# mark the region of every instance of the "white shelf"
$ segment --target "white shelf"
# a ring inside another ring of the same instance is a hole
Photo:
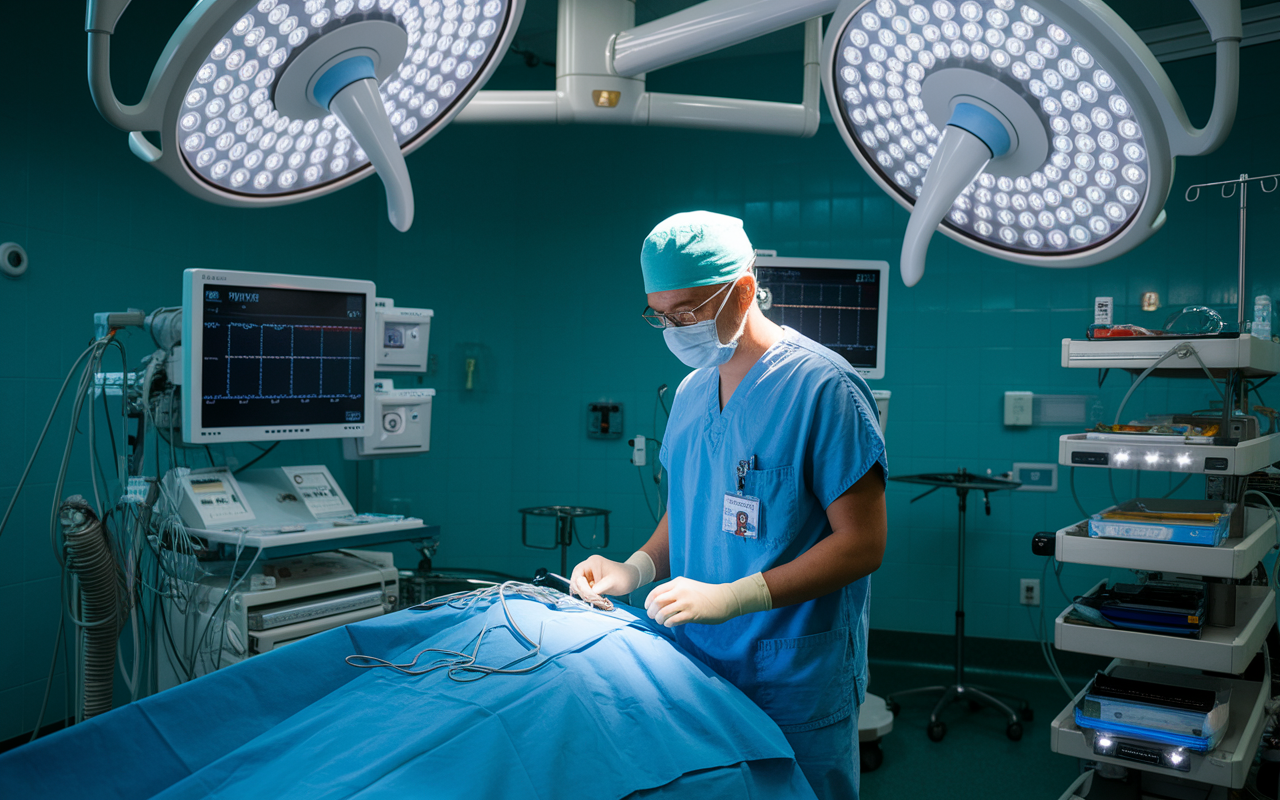
[[[1237,445],[1187,444],[1178,437],[1119,436],[1109,440],[1087,438],[1087,433],[1065,434],[1059,440],[1059,464],[1063,466],[1126,469],[1170,473],[1218,475],[1247,475],[1280,460],[1280,432],[1241,442]]]
[[[1200,639],[1155,633],[1108,628],[1067,621],[1070,605],[1055,619],[1055,647],[1060,650],[1144,661],[1160,664],[1231,674],[1241,674],[1261,648],[1267,634],[1276,620],[1275,593],[1269,586],[1237,586],[1236,625],[1227,629],[1205,625]],[[1106,585],[1105,580],[1089,590],[1091,595]]]
[[[304,545],[315,545],[368,536],[373,537],[389,534],[396,534],[426,527],[421,519],[405,518],[399,520],[348,525],[338,525],[328,520],[306,524],[306,530],[293,532],[250,530],[241,531],[186,528],[188,533],[213,543],[235,545],[258,549],[289,548]]]
[[[1276,525],[1267,509],[1245,508],[1245,535],[1241,538],[1228,538],[1218,547],[1091,537],[1087,534],[1087,521],[1057,531],[1055,557],[1059,562],[1083,564],[1114,568],[1169,572],[1213,578],[1239,579],[1248,575],[1277,542]]]
[[[1051,728],[1051,748],[1054,752],[1076,758],[1101,762],[1201,783],[1238,789],[1243,787],[1255,754],[1265,719],[1264,706],[1269,693],[1269,681],[1258,682],[1224,679],[1224,683],[1230,686],[1232,711],[1225,735],[1217,748],[1205,754],[1190,753],[1191,771],[1182,772],[1155,765],[1093,754],[1092,734],[1077,727],[1074,722],[1075,705],[1083,698],[1084,690],[1053,720]]]
[[[1144,370],[1171,349],[1183,343],[1190,344],[1215,377],[1225,377],[1227,372],[1235,370],[1252,377],[1280,374],[1280,344],[1250,336],[1243,336],[1235,339],[1183,339],[1172,337],[1132,337],[1098,340],[1080,340],[1064,339],[1062,343],[1062,366],[1069,368]],[[1181,358],[1174,356],[1164,362],[1152,375],[1163,377],[1189,377],[1204,376],[1195,358]]]

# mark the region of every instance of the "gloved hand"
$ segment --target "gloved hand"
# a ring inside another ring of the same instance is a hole
[[[626,595],[653,581],[656,570],[654,563],[648,554],[643,551],[637,551],[625,562],[617,562],[595,554],[574,567],[570,581],[571,591],[588,601],[597,600],[604,595]]]
[[[645,602],[645,607],[649,617],[668,628],[691,622],[706,624],[719,624],[738,616],[772,608],[772,597],[761,572],[730,583],[712,584],[679,577],[657,587],[650,592]]]

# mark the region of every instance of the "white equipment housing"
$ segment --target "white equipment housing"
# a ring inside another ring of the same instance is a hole
[[[344,439],[344,458],[348,460],[364,460],[383,457],[413,455],[430,451],[431,412],[435,390],[430,388],[410,389],[396,389],[391,379],[380,379],[375,382],[374,430],[364,438]]]
[[[162,603],[175,644],[185,652],[176,655],[167,637],[161,636],[156,658],[160,690],[185,682],[188,669],[197,677],[317,633],[394,611],[398,603],[398,575],[389,552],[352,551],[358,555],[336,552],[265,561],[259,574],[245,576],[233,593],[223,601],[228,585],[236,580],[227,574],[206,576],[187,588],[193,600],[188,614],[179,614],[175,603]],[[204,632],[216,610],[217,617],[206,638]],[[188,660],[195,649],[195,659]]]
[[[253,520],[254,514],[231,470],[226,467],[213,467],[206,469],[190,470],[183,468],[173,469],[167,477],[171,494],[177,493],[179,516],[187,526],[202,529],[222,527]]]
[[[355,517],[354,510],[326,466],[318,465],[246,470],[237,478],[227,466],[195,470],[173,469],[166,480],[178,496],[178,513],[184,525],[195,531],[247,530],[257,532],[286,532],[314,528],[317,524]]]
[[[397,308],[391,298],[376,298],[375,303],[378,352],[375,370],[389,372],[412,372],[421,373],[427,370],[430,328],[434,313],[432,309]]]
[[[373,321],[376,286],[370,281],[224,270],[185,269],[182,326],[183,441],[195,444],[366,436],[373,407],[371,392],[377,351]]]

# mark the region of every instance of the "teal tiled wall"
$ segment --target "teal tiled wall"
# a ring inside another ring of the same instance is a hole
[[[440,565],[487,567],[521,575],[558,558],[520,549],[518,507],[576,503],[613,509],[611,556],[624,557],[645,541],[654,526],[624,442],[604,443],[586,438],[585,404],[605,398],[626,404],[626,432],[653,435],[654,391],[661,382],[674,387],[686,371],[636,315],[644,303],[637,259],[640,241],[652,225],[672,212],[700,207],[742,217],[754,245],[787,255],[884,259],[895,265],[907,215],[862,173],[829,123],[812,140],[631,128],[450,127],[434,143],[464,155],[447,167],[420,155],[409,161],[422,204],[418,224],[405,236],[378,226],[379,289],[407,304],[425,304],[437,310],[432,339],[441,372],[424,383],[437,386],[433,451],[423,458],[375,465],[377,499],[410,498],[413,512],[443,524]],[[1208,193],[1194,207],[1181,198],[1188,183],[1280,169],[1264,153],[1242,145],[1266,139],[1277,121],[1274,107],[1245,100],[1230,144],[1209,158],[1182,160],[1169,204],[1167,227],[1134,253],[1089,269],[1047,270],[1008,264],[935,236],[925,279],[914,289],[891,283],[886,378],[873,386],[893,391],[887,437],[891,473],[1008,470],[1013,462],[1055,462],[1060,428],[1009,429],[1002,425],[1002,396],[1008,390],[1097,396],[1100,417],[1113,417],[1129,378],[1112,373],[1099,389],[1097,372],[1060,368],[1061,339],[1084,334],[1095,296],[1114,296],[1117,320],[1159,326],[1174,307],[1205,302],[1235,319],[1236,206]],[[1019,579],[1040,577],[1045,560],[1030,553],[1030,535],[1079,520],[1064,468],[1057,492],[996,495],[989,518],[970,502],[968,558],[969,632],[992,637],[1032,639],[1037,623],[1018,602]],[[951,632],[955,597],[956,501],[941,491],[915,504],[916,486],[889,484],[890,537],[885,562],[873,580],[872,626],[906,631]],[[786,100],[799,90],[793,57],[704,61],[649,76],[654,90],[751,94]],[[1125,415],[1205,407],[1214,392],[1204,381],[1153,380],[1136,393]],[[1276,288],[1270,251],[1280,202],[1253,192],[1251,295]],[[1138,491],[1132,476],[1082,469],[1075,478],[1082,504],[1091,512]],[[1201,57],[1168,67],[1196,119],[1206,113],[1212,61]],[[1069,565],[1043,592],[1052,614],[1106,573]],[[461,390],[463,349],[484,345],[484,388]],[[1245,97],[1259,84],[1256,71],[1276,48],[1268,44],[1244,51]],[[498,74],[505,88],[528,88],[549,71]],[[1162,309],[1144,314],[1137,306],[1143,291],[1159,291]],[[1141,491],[1164,493],[1174,486],[1163,476],[1146,476]],[[1198,477],[1181,490],[1184,497],[1204,491]],[[440,187],[423,201],[421,186]]]
[[[522,549],[517,508],[574,502],[613,510],[609,555],[623,558],[650,535],[655,489],[629,463],[626,443],[586,438],[586,404],[601,399],[625,404],[625,432],[653,435],[657,385],[676,386],[687,371],[636,316],[645,302],[636,260],[640,242],[653,223],[678,210],[706,208],[743,217],[754,244],[792,256],[896,259],[907,216],[860,171],[829,123],[809,141],[706,132],[590,127],[451,127],[409,159],[419,204],[415,228],[402,236],[386,224],[380,187],[372,181],[302,206],[260,211],[224,209],[192,198],[128,153],[123,134],[107,126],[91,107],[79,57],[50,65],[43,84],[11,80],[1,93],[9,122],[0,126],[0,241],[20,241],[31,253],[32,269],[21,281],[0,280],[0,408],[0,501],[8,501],[64,373],[87,341],[93,311],[176,304],[183,267],[202,266],[369,277],[402,305],[432,307],[434,368],[420,383],[437,389],[431,454],[352,467],[340,461],[336,442],[289,444],[264,464],[327,462],[361,508],[410,511],[442,526],[440,565],[480,567],[527,576],[536,566],[558,566],[558,555]],[[914,289],[891,285],[886,378],[874,385],[894,392],[887,437],[893,475],[958,469],[1005,471],[1013,461],[1055,461],[1057,429],[1008,430],[1000,423],[1003,391],[1098,395],[1105,414],[1112,414],[1128,379],[1113,373],[1099,390],[1095,372],[1061,370],[1059,341],[1084,331],[1094,295],[1115,296],[1118,320],[1158,325],[1171,307],[1204,302],[1225,310],[1235,299],[1236,216],[1233,203],[1207,195],[1192,207],[1181,198],[1189,182],[1280,170],[1267,147],[1278,122],[1274,104],[1255,101],[1279,44],[1245,50],[1241,110],[1232,139],[1218,154],[1180,163],[1165,230],[1129,256],[1085,270],[1042,270],[1002,263],[936,237],[924,281]],[[4,740],[34,725],[58,614],[58,573],[46,532],[57,448],[42,452],[16,514],[0,543],[0,736]],[[941,492],[912,505],[913,487],[890,484],[890,549],[874,581],[873,626],[906,631],[949,632],[955,591],[955,502]],[[996,495],[989,518],[971,503],[968,584],[971,633],[1029,639],[1034,629],[1016,597],[1019,578],[1040,576],[1043,561],[1029,552],[1029,534],[1077,519],[1064,471],[1057,493]],[[649,76],[651,89],[787,100],[799,96],[798,56],[704,60]],[[1280,295],[1271,256],[1280,198],[1255,193],[1251,221],[1252,294]],[[134,34],[121,27],[118,63],[126,98],[144,81],[170,20],[158,20]],[[1132,400],[1132,413],[1201,407],[1213,392],[1204,382],[1153,381]],[[1210,60],[1197,58],[1168,68],[1198,119],[1206,111]],[[70,7],[39,12],[67,52],[83,53],[80,11]],[[526,69],[514,58],[495,78],[493,88],[550,87],[551,71]],[[1111,501],[1105,471],[1081,471],[1076,478],[1082,502],[1091,511]],[[1061,580],[1068,595],[1085,589],[1100,573],[1067,566]],[[86,491],[87,453],[77,450],[70,491]],[[1136,309],[1142,291],[1158,291],[1165,308],[1150,314]],[[141,333],[125,337],[133,364],[150,349]],[[23,54],[0,49],[0,66],[19,73]],[[464,360],[477,358],[474,389],[464,389]],[[1133,495],[1132,476],[1116,477],[1116,494]],[[1055,614],[1065,600],[1046,586],[1045,603]],[[1167,479],[1146,478],[1142,491],[1168,490]],[[60,683],[55,685],[50,716],[62,716]],[[417,560],[402,547],[403,566]]]

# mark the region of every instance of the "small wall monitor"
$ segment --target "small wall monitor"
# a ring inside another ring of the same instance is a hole
[[[223,270],[191,269],[184,271],[182,424],[184,442],[202,444],[293,439],[365,437],[373,407],[372,388],[376,353],[373,333],[375,285],[369,281]]]
[[[884,378],[888,280],[889,262],[877,261],[795,258],[761,255],[755,260],[760,291],[759,305],[768,319],[795,330],[844,357],[863,378],[870,380]]]

